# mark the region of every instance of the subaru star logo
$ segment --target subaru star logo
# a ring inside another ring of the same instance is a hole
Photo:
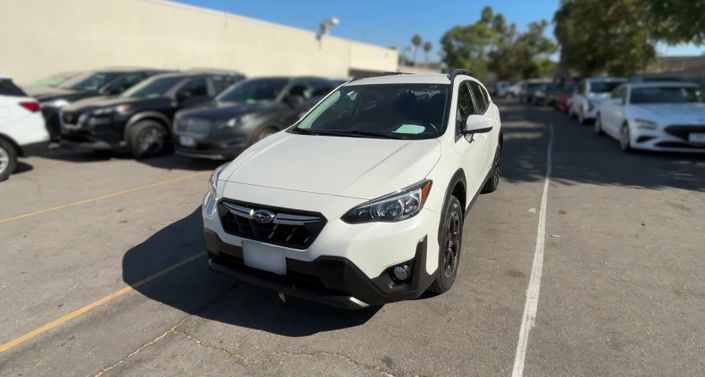
[[[258,222],[263,224],[267,224],[272,222],[274,220],[275,216],[276,215],[272,212],[267,210],[261,209],[259,209],[253,212],[253,219]]]

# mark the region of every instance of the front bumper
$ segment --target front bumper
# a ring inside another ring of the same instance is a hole
[[[304,248],[296,248],[279,245],[286,259],[286,275],[279,275],[255,269],[244,265],[242,241],[253,241],[225,231],[218,211],[219,207],[211,192],[206,197],[202,206],[207,248],[211,259],[211,268],[220,272],[225,272],[240,280],[291,295],[340,307],[360,307],[416,298],[425,292],[435,278],[438,262],[438,228],[441,215],[426,207],[418,215],[397,223],[380,223],[348,224],[339,219],[342,214],[364,200],[351,198],[329,197],[319,194],[286,191],[286,195],[278,189],[229,183],[238,194],[238,200],[262,203],[264,198],[271,203],[270,207],[289,208],[283,199],[307,210],[320,212],[328,221],[312,242]],[[411,277],[404,282],[395,281],[391,274],[393,267],[404,263],[411,268]],[[274,247],[278,244],[266,242]]]
[[[126,119],[119,119],[109,116],[97,117],[90,115],[78,115],[72,114],[72,119],[75,123],[67,123],[62,120],[61,129],[61,144],[74,147],[97,150],[102,150],[125,151],[127,148],[127,143],[124,139],[124,128],[126,123]]]
[[[330,256],[321,256],[312,261],[307,262],[291,258],[286,259],[287,270],[286,275],[279,275],[249,267],[244,264],[242,247],[227,244],[221,240],[215,232],[205,230],[206,244],[209,256],[209,267],[214,271],[229,275],[245,283],[273,290],[291,296],[346,309],[357,309],[397,301],[418,298],[434,280],[434,275],[428,275],[424,269],[427,256],[427,236],[418,242],[413,259],[405,262],[414,272],[408,282],[402,283],[394,281],[388,271],[375,278],[370,279],[353,263],[346,258]]]
[[[235,132],[227,135],[201,136],[189,133],[181,133],[177,131],[174,137],[174,148],[176,153],[188,157],[221,160],[228,160],[236,157],[250,145],[251,135],[239,132]],[[184,142],[185,139],[190,140],[190,145]]]
[[[650,151],[674,152],[693,153],[705,153],[705,143],[698,144],[689,142],[686,138],[672,135],[661,130],[645,130],[633,129],[630,134],[631,138],[631,148]]]

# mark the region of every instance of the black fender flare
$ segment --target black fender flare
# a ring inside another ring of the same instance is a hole
[[[459,168],[452,176],[446,189],[443,204],[441,211],[441,221],[438,225],[439,229],[437,237],[438,237],[439,247],[441,243],[441,238],[443,222],[442,221],[443,216],[443,212],[449,199],[453,194],[458,184],[462,185],[462,197],[458,198],[463,206],[464,213],[467,213],[467,208],[469,207],[467,199],[467,183],[465,173],[463,169]]]

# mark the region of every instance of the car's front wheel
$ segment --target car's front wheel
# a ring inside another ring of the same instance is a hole
[[[160,123],[149,120],[137,122],[128,132],[128,139],[132,155],[136,158],[146,158],[155,156],[163,152],[166,146],[168,134],[165,128]]]
[[[4,181],[14,172],[17,162],[17,152],[12,144],[7,141],[3,139],[0,139],[0,181]]]
[[[625,152],[630,152],[632,148],[631,147],[631,140],[630,131],[628,126],[625,122],[622,127],[621,129],[620,136],[620,148]]]
[[[439,256],[437,275],[436,279],[429,289],[431,292],[442,293],[450,289],[455,282],[458,272],[460,255],[462,248],[463,212],[460,201],[452,195],[446,204],[442,217]]]
[[[603,134],[602,124],[601,115],[598,113],[596,116],[593,129],[595,134],[599,135]]]

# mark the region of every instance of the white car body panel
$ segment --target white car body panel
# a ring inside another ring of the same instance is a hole
[[[4,96],[0,95],[0,135],[10,139],[21,148],[22,146],[36,143],[47,142],[49,138],[44,119],[40,111],[32,113],[20,105],[21,102],[37,102],[29,97],[24,97]]]
[[[603,101],[610,98],[610,93],[596,93],[592,91],[591,84],[595,82],[612,82],[610,83],[626,82],[627,79],[607,77],[594,77],[583,80],[576,89],[570,100],[569,113],[576,116],[581,117],[586,120],[590,120],[595,119],[599,107]]]

